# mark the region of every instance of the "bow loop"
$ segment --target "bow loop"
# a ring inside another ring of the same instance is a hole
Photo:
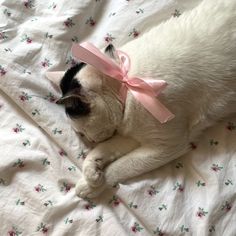
[[[167,85],[167,83],[163,80],[150,79],[150,78],[143,79],[138,77],[129,77],[128,73],[130,69],[130,58],[126,53],[119,50],[116,51],[119,61],[119,66],[116,64],[91,43],[86,42],[81,44],[74,44],[72,47],[72,55],[77,59],[93,66],[100,71],[105,74],[113,78],[118,80],[122,83],[120,91],[120,95],[124,104],[126,98],[127,90],[129,90],[136,99],[157,119],[162,123],[164,123],[175,117],[156,97],[164,90]]]

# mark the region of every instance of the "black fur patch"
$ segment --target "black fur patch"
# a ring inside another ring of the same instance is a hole
[[[115,58],[115,47],[111,44],[110,44],[106,47],[105,52],[105,53],[109,55],[110,57]]]
[[[68,115],[73,118],[79,118],[77,117],[88,115],[90,112],[90,107],[89,103],[85,102],[86,99],[84,94],[82,94],[81,89],[82,91],[82,87],[78,80],[74,78],[77,73],[87,64],[83,63],[79,63],[67,70],[60,83],[60,87],[64,97],[65,94],[65,97],[68,96],[69,97],[64,99],[67,101],[61,102],[65,104],[65,110],[67,114]]]
[[[76,118],[87,115],[90,113],[90,108],[89,104],[84,102],[79,98],[75,97],[68,98],[71,99],[71,106],[65,107],[66,114],[73,118]]]
[[[74,88],[76,88],[81,87],[81,86],[78,81],[74,79],[74,76],[87,64],[83,63],[79,63],[67,70],[62,79],[60,83],[60,87],[63,94],[63,95],[65,94]]]

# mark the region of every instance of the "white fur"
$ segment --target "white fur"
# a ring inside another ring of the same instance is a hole
[[[175,114],[175,118],[165,124],[161,124],[154,118],[129,93],[126,101],[124,113],[117,97],[120,85],[112,79],[102,74],[89,66],[84,67],[77,75],[91,103],[91,115],[74,120],[73,124],[77,130],[85,135],[90,141],[99,142],[95,148],[91,151],[84,162],[83,170],[84,178],[77,183],[76,190],[79,197],[94,197],[101,193],[106,187],[155,169],[184,154],[189,150],[189,143],[199,137],[203,130],[220,120],[236,112],[236,0],[204,0],[200,5],[191,11],[183,14],[178,19],[173,18],[151,30],[137,39],[126,44],[121,49],[130,56],[132,65],[130,75],[167,80],[169,85],[159,97],[162,103]],[[116,129],[117,133],[113,135]]]

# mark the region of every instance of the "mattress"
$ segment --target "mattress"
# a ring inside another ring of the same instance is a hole
[[[73,42],[89,41],[102,48],[111,43],[118,47],[143,34],[151,28],[172,17],[180,17],[183,12],[199,4],[200,0],[86,0],[82,1],[64,0],[59,1],[53,0],[0,0],[1,7],[0,18],[0,164],[0,235],[16,236],[41,235],[64,236],[83,236],[170,235],[219,235],[232,236],[236,235],[236,128],[236,117],[232,117],[207,130],[199,141],[190,143],[191,152],[180,158],[154,171],[128,181],[106,191],[96,199],[82,199],[76,196],[74,187],[81,177],[81,167],[89,149],[80,139],[71,127],[62,107],[55,105],[56,99],[60,97],[60,91],[45,78],[46,71],[65,70],[76,63],[71,56],[70,49]]]

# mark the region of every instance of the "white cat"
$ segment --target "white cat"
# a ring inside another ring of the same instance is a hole
[[[104,75],[91,66],[81,63],[66,72],[60,84],[64,96],[60,101],[65,104],[66,111],[72,119],[73,125],[77,131],[86,136],[88,140],[98,144],[90,152],[83,163],[83,179],[79,180],[75,190],[79,197],[94,197],[98,195],[107,187],[155,169],[188,152],[190,147],[189,143],[199,137],[203,130],[220,120],[236,112],[236,0],[204,0],[193,10],[183,14],[178,18],[172,18],[152,29],[143,35],[119,48],[128,54],[131,60],[131,69],[129,74],[141,77],[150,77],[167,81],[168,86],[158,98],[169,110],[175,114],[175,118],[163,125],[157,120],[129,93],[124,107],[118,98],[120,83],[115,80]],[[106,51],[114,57],[114,48],[110,45]]]

